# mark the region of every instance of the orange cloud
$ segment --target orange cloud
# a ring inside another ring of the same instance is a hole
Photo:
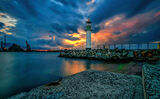
[[[125,42],[123,41],[129,39],[129,36],[133,35],[137,33],[144,32],[145,27],[149,26],[149,25],[153,24],[159,20],[160,20],[160,12],[155,13],[154,11],[149,11],[151,12],[142,13],[144,14],[139,14],[131,18],[125,18],[125,15],[123,14],[117,15],[111,18],[106,20],[99,25],[102,28],[96,33],[92,33],[92,47],[94,48],[98,46],[96,45],[101,45],[107,43],[109,43],[120,42],[118,43]],[[68,34],[67,35],[72,37],[76,37],[80,39],[78,40],[71,40],[65,39],[64,38],[63,43],[67,45],[71,45],[75,46],[72,48],[85,48],[86,39],[85,34],[86,36],[86,32],[83,29],[79,28],[78,31],[78,33]]]
[[[73,41],[68,39],[64,39],[63,42],[65,45],[73,45],[73,48],[84,48],[86,42],[85,35],[85,31],[80,28],[78,29],[78,33],[68,34],[67,35],[72,37],[76,37],[80,39],[79,40],[75,40]]]
[[[112,26],[117,23],[121,21],[125,16],[123,15],[119,15],[117,16],[116,16],[106,21],[104,24],[105,27],[108,27]]]
[[[109,40],[120,42],[124,42],[123,41],[129,38],[126,38],[130,36],[130,35],[134,35],[135,33],[144,31],[144,28],[147,26],[156,22],[159,20],[160,20],[159,16],[158,18],[154,16],[154,13],[156,13],[152,11],[150,12],[149,12],[137,15],[137,16],[127,19],[126,20],[125,15],[118,15],[112,18],[107,20],[100,25],[102,29],[100,29],[100,31],[94,34],[92,34],[92,39],[93,45],[91,46],[95,47],[100,44],[109,43],[113,43]],[[159,15],[159,11],[158,13],[155,14],[158,15]],[[117,34],[116,33],[116,32],[121,32]]]
[[[156,13],[155,16],[156,17],[160,16],[160,11]]]

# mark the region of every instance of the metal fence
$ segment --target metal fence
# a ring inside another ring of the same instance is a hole
[[[103,48],[114,49],[116,48],[121,49],[135,50],[142,49],[160,49],[160,43],[143,43],[133,44],[129,43],[131,44],[109,44],[101,45],[97,45],[97,49],[105,49]]]

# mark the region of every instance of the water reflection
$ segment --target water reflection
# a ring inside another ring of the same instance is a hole
[[[126,64],[109,64],[104,62],[93,60],[85,60],[79,59],[81,60],[73,59],[65,59],[65,61],[63,61],[63,67],[64,65],[63,72],[63,73],[65,76],[75,74],[89,69],[96,70],[106,71],[115,72],[121,71],[125,68],[121,68],[121,70],[119,70],[119,66],[123,65],[126,66],[128,65]]]
[[[49,54],[45,53],[0,53],[0,99],[2,98],[2,99],[6,97],[17,93],[22,91],[26,91],[34,87],[50,82],[60,78],[62,76],[60,72],[61,64],[60,60],[55,58],[58,56],[58,53],[53,53]],[[55,61],[60,61],[56,63]]]
[[[122,71],[127,68],[127,64],[122,65],[116,64],[108,64],[104,62],[92,60],[74,59],[64,58],[56,57],[60,54],[58,53],[0,53],[0,99],[6,98],[6,97],[23,91],[27,91],[31,89],[32,88],[54,81],[62,77],[70,75],[90,69],[107,71],[116,72]]]
[[[64,75],[70,75],[78,73],[86,70],[85,62],[77,61],[64,61],[64,66],[66,66],[62,69],[64,69],[63,72],[64,70]]]
[[[138,72],[141,71],[141,67],[137,64],[132,62],[131,63],[123,64],[109,64],[105,62],[93,60],[89,60],[77,59],[66,59],[63,61],[63,65],[64,67],[62,69],[63,75],[66,76],[78,73],[89,69],[96,70],[104,71],[115,72],[120,73],[131,74],[135,74],[138,70]],[[131,69],[135,69],[133,68],[137,68],[133,71],[131,71]]]
[[[98,65],[98,66],[94,64],[92,66],[91,64],[91,69],[96,70],[100,70],[104,71],[108,68],[103,66],[104,65]]]

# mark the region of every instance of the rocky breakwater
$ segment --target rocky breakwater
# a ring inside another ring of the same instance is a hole
[[[116,73],[100,71],[89,70],[70,76],[66,77],[58,81],[45,85],[39,87],[31,90],[31,91],[14,96],[9,98],[10,99],[143,99],[143,92],[142,81],[141,77],[132,75],[128,75]]]
[[[160,97],[160,77],[159,79],[160,75],[160,64],[155,65],[145,64],[143,67],[143,69],[142,74],[144,87],[145,99],[159,99]]]
[[[77,58],[90,59],[103,60],[109,62],[114,62],[116,63],[121,62],[138,61],[143,62],[147,62],[152,63],[157,61],[158,59],[157,55],[158,56],[160,56],[160,52],[159,52],[160,50],[129,50],[121,49],[123,50],[115,49],[114,50],[108,49],[95,49],[91,50],[66,50],[63,52],[61,52],[59,56],[62,57],[73,58]]]

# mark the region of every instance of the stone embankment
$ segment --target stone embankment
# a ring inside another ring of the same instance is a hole
[[[142,75],[143,81],[144,91],[145,99],[160,99],[160,77],[159,79],[160,75],[160,64],[158,65],[153,65],[145,64],[143,67]]]
[[[114,49],[115,50],[103,49],[95,49],[93,50],[67,50],[63,52],[61,52],[59,56],[62,57],[75,58],[90,59],[103,60],[109,62],[114,62],[116,63],[121,62],[138,61],[143,62],[147,62],[151,63],[156,62],[159,58],[160,53],[159,50],[124,50],[126,49],[122,50]]]
[[[45,85],[39,87],[31,90],[30,92],[22,93],[18,95],[14,96],[8,99],[142,99],[144,98],[143,91],[142,81],[141,77],[132,75],[128,75],[116,73],[100,71],[89,70],[70,76],[66,77],[58,81]]]
[[[50,83],[31,90],[31,91],[22,93],[11,97],[8,99],[87,99],[137,99],[159,99],[160,95],[160,78],[159,80],[160,74],[160,66],[159,64],[155,65],[145,64],[143,65],[142,74],[142,78],[139,76],[130,75],[115,73],[102,71],[88,70],[71,76],[65,77],[55,82]]]

